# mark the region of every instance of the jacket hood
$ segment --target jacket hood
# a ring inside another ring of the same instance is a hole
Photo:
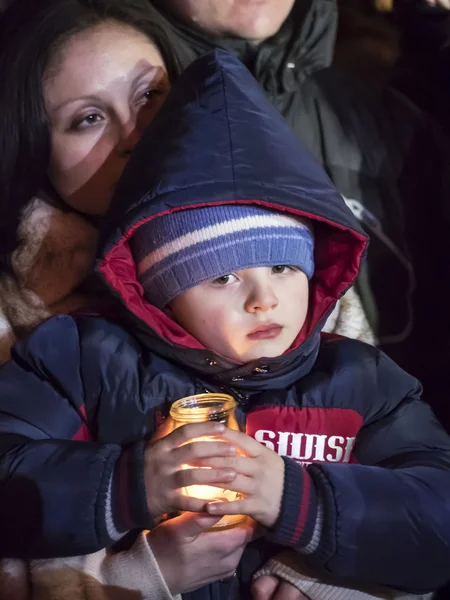
[[[297,0],[289,16],[277,34],[257,46],[241,38],[229,38],[223,39],[212,36],[176,18],[164,9],[164,1],[155,2],[158,9],[162,12],[174,31],[188,47],[194,57],[198,57],[217,47],[227,50],[235,54],[248,66],[259,83],[270,93],[294,92],[300,82],[313,73],[331,65],[333,59],[338,19],[336,0]]]
[[[242,374],[262,368],[257,364],[238,365],[203,348],[200,343],[166,315],[144,300],[128,241],[140,225],[158,216],[189,208],[219,204],[250,203],[312,219],[315,232],[315,271],[310,283],[310,308],[306,322],[291,351],[279,358],[264,360],[264,370],[281,373],[295,365],[315,360],[320,328],[338,299],[354,282],[367,242],[366,236],[323,170],[301,145],[281,116],[266,100],[257,83],[239,60],[223,50],[216,50],[192,64],[179,79],[159,113],[135,149],[118,185],[104,229],[97,266],[99,274],[127,308],[127,316],[133,320],[133,330],[146,344],[164,355],[172,357],[200,370],[206,365],[217,375],[241,379]]]

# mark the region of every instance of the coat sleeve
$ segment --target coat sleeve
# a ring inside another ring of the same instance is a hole
[[[119,518],[113,501],[118,487],[123,488],[124,482],[120,465],[132,464],[138,471],[143,459],[143,442],[132,445],[123,453],[120,445],[96,443],[90,433],[95,427],[95,401],[101,373],[90,382],[82,369],[83,353],[79,329],[71,317],[58,317],[45,323],[25,341],[14,348],[11,360],[0,369],[0,557],[37,558],[57,557],[91,553],[112,545],[128,528],[153,525],[146,509],[143,476],[132,481],[129,475],[125,484],[132,486],[134,493],[125,495],[139,497],[140,509],[132,513],[134,520],[126,523]],[[88,397],[92,407],[90,420],[86,415],[85,402]],[[98,348],[103,360],[108,363],[107,348]],[[93,373],[99,370],[93,365]]]
[[[373,349],[378,354],[373,368],[367,360],[363,366],[368,398],[365,424],[356,440],[354,453],[359,464],[315,464],[305,468],[285,458],[285,489],[280,516],[273,533],[273,541],[295,548],[309,559],[312,564],[324,568],[329,574],[417,593],[435,590],[446,583],[449,577],[450,553],[450,438],[442,428],[427,404],[420,399],[421,388],[418,382],[404,372],[384,354]]]
[[[172,596],[150,547],[145,532],[141,532],[129,550],[118,552],[110,550],[102,550],[90,555],[30,561],[15,559],[0,560],[0,589],[2,589],[2,600],[36,600],[36,595],[47,600],[113,600],[119,598],[125,600],[182,600],[180,595]]]

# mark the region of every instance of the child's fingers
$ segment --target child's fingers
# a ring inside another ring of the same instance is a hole
[[[160,442],[169,447],[174,448],[185,444],[191,440],[196,438],[208,436],[215,436],[220,435],[224,432],[225,428],[221,423],[207,422],[188,424],[176,429],[160,441]]]
[[[221,515],[225,515],[242,514],[247,515],[251,514],[251,501],[244,499],[240,500],[225,502],[210,502],[206,505],[205,510],[210,514],[215,516]]]
[[[239,448],[244,451],[247,456],[255,457],[259,456],[264,448],[261,444],[246,434],[232,429],[226,428],[224,432],[220,436],[220,438]]]
[[[171,459],[174,465],[189,464],[202,458],[234,456],[236,453],[236,449],[227,442],[217,441],[195,441],[182,446],[173,450],[171,454]]]
[[[201,467],[207,467],[221,469],[232,469],[243,475],[250,476],[252,475],[255,469],[254,461],[251,457],[235,456],[228,457],[216,457],[200,459],[190,463],[192,466]]]
[[[232,469],[210,469],[195,468],[191,469],[184,469],[179,471],[175,474],[174,483],[176,489],[187,487],[193,485],[202,485],[222,483],[226,486],[229,486],[236,476],[236,472]]]
[[[254,495],[258,492],[258,487],[256,481],[252,478],[242,475],[238,475],[227,481],[216,481],[215,486],[218,487],[225,488],[232,491],[241,493],[247,495],[247,496]]]
[[[203,499],[196,498],[180,494],[175,497],[172,503],[172,510],[186,512],[202,513],[206,513],[206,501]]]
[[[256,480],[250,477],[243,475],[236,475],[232,480],[227,482],[228,489],[236,492],[241,493],[247,496],[254,495],[258,493],[258,484]]]

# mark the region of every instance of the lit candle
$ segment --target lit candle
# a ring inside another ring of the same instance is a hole
[[[236,403],[232,397],[224,394],[202,394],[181,399],[175,402],[171,407],[170,414],[174,422],[174,429],[188,423],[211,421],[219,422],[232,429],[240,430],[234,414]],[[207,501],[231,501],[241,498],[241,493],[208,485],[192,485],[182,489],[182,493],[188,496],[203,499]],[[236,525],[246,518],[242,515],[225,515],[213,528],[228,528]],[[203,437],[191,441],[213,441],[215,438]],[[183,465],[184,469],[194,468],[188,465]],[[208,469],[210,467],[200,467]]]

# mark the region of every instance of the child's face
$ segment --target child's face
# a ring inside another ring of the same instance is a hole
[[[170,308],[176,321],[207,348],[221,355],[241,363],[245,363],[263,357],[275,357],[281,355],[291,346],[303,325],[306,317],[308,306],[308,281],[306,275],[296,267],[283,266],[253,268],[237,271],[214,280],[205,282],[189,290],[172,301]]]

